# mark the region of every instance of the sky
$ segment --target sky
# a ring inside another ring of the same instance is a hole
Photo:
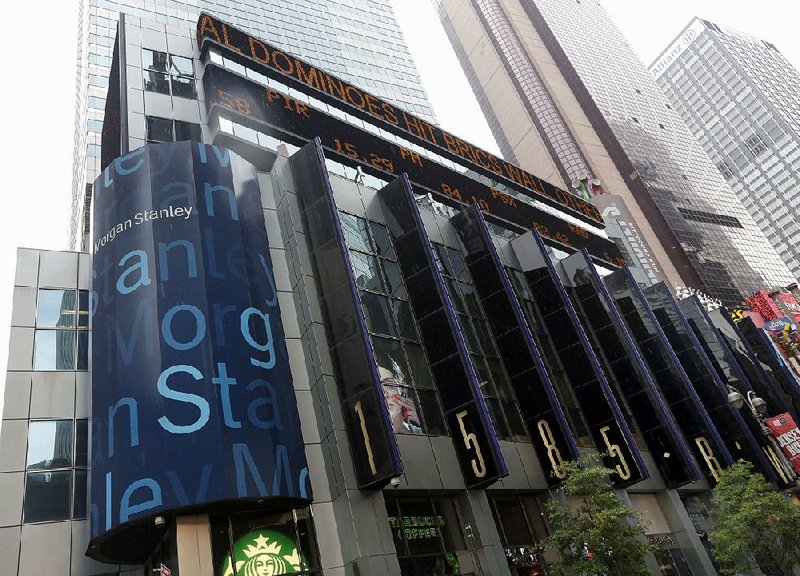
[[[0,105],[5,110],[0,141],[0,170],[4,200],[0,216],[0,366],[4,371],[6,364],[17,246],[50,249],[67,249],[70,204],[78,0],[49,1],[44,10],[39,2],[10,2],[3,8],[6,25],[0,39],[0,53],[4,54],[4,90],[0,91]],[[774,43],[795,66],[800,65],[800,37],[795,26],[800,10],[787,0],[762,0],[758,3],[724,0],[673,0],[665,2],[647,2],[627,0],[601,0],[644,63],[649,65],[695,15],[751,34]],[[429,0],[392,0],[399,20],[441,126],[482,147],[498,150],[437,18]],[[35,31],[27,28],[35,21]]]

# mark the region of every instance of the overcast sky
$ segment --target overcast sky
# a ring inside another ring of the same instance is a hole
[[[4,114],[0,144],[0,170],[4,200],[0,216],[0,369],[5,370],[7,352],[16,246],[52,249],[67,248],[71,178],[76,40],[78,0],[49,1],[46,7],[34,2],[10,2],[3,7],[6,25],[0,39],[0,53],[4,54],[4,86],[0,100]],[[796,66],[800,61],[800,37],[796,26],[799,9],[787,0],[762,0],[758,3],[715,0],[674,0],[663,2],[601,0],[644,62],[649,64],[695,15],[753,34],[774,43]],[[428,0],[392,0],[436,113],[443,127],[481,146],[497,150],[459,66]]]

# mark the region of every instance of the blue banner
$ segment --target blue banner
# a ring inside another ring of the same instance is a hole
[[[213,504],[231,501],[275,499],[280,507],[310,501],[311,493],[255,168],[227,150],[192,142],[144,146],[111,162],[94,184],[93,344],[91,510],[91,556],[119,561],[137,560],[137,541],[153,516],[185,508],[208,510]]]

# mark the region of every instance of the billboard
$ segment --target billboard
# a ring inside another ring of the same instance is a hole
[[[800,475],[800,430],[789,413],[784,413],[766,419],[767,425],[796,472]]]
[[[182,509],[205,510],[222,502],[275,499],[283,507],[305,503],[312,498],[255,168],[227,150],[192,142],[146,145],[112,161],[95,182],[92,305],[93,339],[91,513],[90,555],[103,560],[138,561],[146,545],[139,545],[154,516]]]

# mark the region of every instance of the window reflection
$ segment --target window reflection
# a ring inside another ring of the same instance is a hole
[[[87,500],[88,440],[88,419],[75,420],[59,420],[33,421],[29,425],[25,491],[23,506],[23,522],[28,523],[86,518]]]
[[[407,294],[388,231],[384,225],[341,212],[340,220],[354,277],[359,288],[362,307],[370,335],[387,406],[395,433],[445,435],[446,431],[426,354],[420,343],[420,338],[413,312],[407,300]]]
[[[39,289],[37,298],[36,329],[34,340],[34,357],[33,366],[35,370],[88,370],[88,361],[89,334],[87,329],[89,321],[88,300],[88,290]]]

